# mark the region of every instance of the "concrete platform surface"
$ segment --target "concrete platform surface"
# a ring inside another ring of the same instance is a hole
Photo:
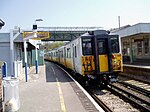
[[[17,112],[98,112],[98,111],[95,107],[90,101],[86,99],[86,104],[88,104],[90,105],[86,107],[84,103],[81,100],[80,96],[77,95],[80,93],[76,93],[74,89],[72,88],[71,84],[73,84],[75,82],[68,77],[66,73],[54,64],[50,63],[51,62],[46,62],[44,66],[39,66],[39,74],[35,74],[35,68],[33,67],[29,69],[28,82],[25,82],[25,78],[24,76],[19,78],[21,80],[19,81],[20,101],[21,105],[19,111]]]

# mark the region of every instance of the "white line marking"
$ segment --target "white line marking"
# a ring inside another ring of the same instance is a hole
[[[79,87],[90,100],[99,111],[100,112],[105,112],[95,101],[89,94],[90,93],[87,93],[83,87],[75,80],[71,77],[73,76],[69,76],[71,75],[61,67],[57,65],[59,68],[60,68],[72,79]]]
[[[67,112],[66,109],[66,107],[64,101],[63,95],[60,84],[57,77],[53,67],[52,68],[52,69],[54,73],[55,77],[56,75],[56,80],[59,93],[60,102],[61,104],[61,108],[62,112]]]

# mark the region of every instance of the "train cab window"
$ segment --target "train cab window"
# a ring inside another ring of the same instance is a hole
[[[111,37],[110,41],[111,39],[111,45],[112,53],[119,53],[119,42],[118,37]]]
[[[107,52],[107,45],[106,41],[101,40],[101,41],[98,42],[98,53],[101,54],[106,54]]]
[[[92,55],[92,46],[91,39],[83,39],[82,42],[83,51],[83,55]]]

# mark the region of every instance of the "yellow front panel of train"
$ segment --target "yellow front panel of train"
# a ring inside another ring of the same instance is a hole
[[[100,72],[108,72],[108,56],[106,55],[99,55],[99,64]]]
[[[112,58],[113,56],[112,61],[112,65],[113,71],[122,71],[123,73],[123,68],[122,59],[122,55],[120,54],[112,54]]]
[[[82,69],[82,75],[85,76],[85,75],[92,74],[95,69],[95,67],[94,63],[95,65],[94,60],[94,56],[83,56],[81,57]]]

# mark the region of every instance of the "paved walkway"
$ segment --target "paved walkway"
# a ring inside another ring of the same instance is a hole
[[[82,104],[78,96],[74,91],[70,83],[72,80],[67,78],[64,74],[64,72],[57,67],[51,64],[50,66],[47,62],[47,65],[41,66],[39,66],[39,75],[35,74],[35,69],[33,66],[32,68],[27,71],[29,71],[28,82],[25,82],[25,78],[24,76],[19,78],[20,80],[19,88],[20,94],[20,101],[21,105],[19,111],[20,112],[87,112],[83,105]],[[93,111],[96,112],[98,111]]]
[[[25,77],[23,77],[20,81],[19,90],[20,88],[20,98],[21,106],[19,112],[59,112],[60,110],[59,99],[57,89],[53,89],[53,88],[57,88],[56,84],[54,84],[46,83],[45,72],[45,66],[39,66],[39,75],[35,74],[35,69],[33,66],[29,71],[28,82],[25,82]],[[50,103],[55,103],[55,106],[50,106],[52,105],[54,105]]]

